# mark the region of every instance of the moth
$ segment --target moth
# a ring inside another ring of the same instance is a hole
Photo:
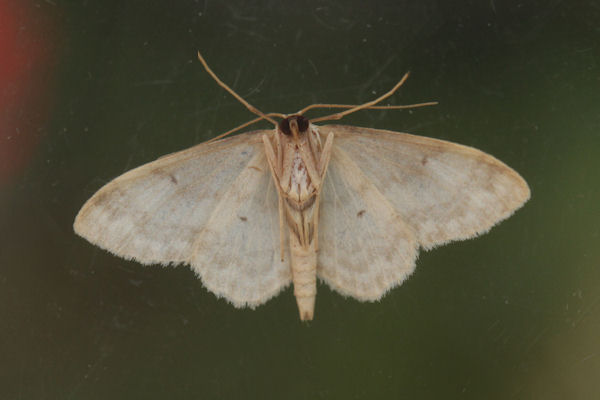
[[[413,272],[419,248],[427,250],[451,241],[468,239],[483,233],[521,207],[531,197],[528,185],[518,173],[492,156],[470,147],[430,138],[383,130],[337,125],[316,125],[318,121],[336,120],[361,109],[414,107],[432,104],[424,103],[408,106],[377,106],[404,83],[408,75],[383,96],[361,105],[315,104],[293,114],[263,113],[243,99],[217,77],[198,52],[199,59],[212,78],[259,117],[235,129],[264,119],[274,124],[272,130],[260,130],[222,138],[230,132],[191,148],[165,156],[127,172],[105,185],[85,203],[74,221],[74,231],[92,243],[119,256],[146,264],[189,264],[209,291],[239,307],[255,307],[269,300],[292,282],[301,321],[313,319],[318,278],[343,295],[363,301],[376,301],[392,288],[399,285]],[[313,108],[336,108],[345,110],[324,117],[309,119],[304,114]]]

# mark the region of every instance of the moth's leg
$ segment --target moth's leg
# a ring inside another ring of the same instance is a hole
[[[279,200],[278,204],[279,212],[279,217],[280,239],[280,252],[281,260],[283,263],[284,259],[284,241],[285,237],[284,226],[284,199],[282,194],[281,191],[278,191],[278,196]]]
[[[308,137],[311,148],[312,149],[314,154],[321,154],[322,150],[322,143],[320,138],[320,134],[316,126],[315,126],[311,124],[310,128],[310,132]]]
[[[318,230],[319,216],[320,196],[320,192],[317,192],[315,202],[315,207],[313,217],[313,238],[315,251],[318,251],[319,247],[318,246]]]
[[[311,242],[310,231],[311,226],[314,221],[314,207],[311,210],[313,213],[311,213],[310,218],[307,218],[307,212],[309,211],[308,209],[303,212],[302,211],[303,216],[302,221],[303,226],[302,229],[302,239],[303,243],[302,243],[305,248],[308,248]]]
[[[275,182],[279,190],[279,178],[281,174],[281,170],[277,162],[277,158],[274,151],[273,147],[267,135],[263,134],[262,138],[265,150],[266,158],[272,173],[272,175],[276,182]]]
[[[294,151],[292,145],[284,139],[281,144],[281,149],[280,153],[281,163],[279,179],[280,186],[283,191],[287,193],[290,187],[290,184],[293,167],[292,163],[293,158],[292,156]]]
[[[331,157],[332,145],[334,136],[333,132],[330,132],[326,140],[320,160],[318,162],[318,169],[320,177],[322,183],[324,180],[327,168],[329,162]],[[321,185],[319,185],[316,192],[316,200],[315,208],[313,216],[313,238],[315,245],[315,251],[318,251],[319,247],[318,238],[318,228],[320,216],[319,217],[320,207],[320,203]]]
[[[272,145],[267,135],[263,135],[262,139],[264,144],[266,156],[278,194],[278,198],[280,238],[280,249],[281,261],[284,261],[284,239],[285,235],[284,228],[284,212],[283,195],[278,177],[281,176],[281,168],[278,164],[278,159],[275,155]],[[278,143],[280,145],[279,140]]]
[[[280,170],[280,175],[281,177],[281,172],[283,168],[283,147],[279,133],[276,133],[275,135],[277,151],[277,167],[279,172]]]
[[[318,167],[319,167],[319,172],[321,176],[321,179],[324,179],[328,164],[330,160],[331,156],[332,147],[334,136],[333,132],[330,132],[327,137],[321,156]]]
[[[314,130],[314,135],[316,142],[317,142],[319,151],[322,152],[323,148],[322,142],[321,139],[321,135],[318,129],[318,128],[315,127]]]
[[[321,185],[321,177],[318,171],[318,167],[315,163],[317,157],[310,154],[305,145],[301,145],[298,150],[303,161],[306,167],[306,170],[311,180],[314,187],[319,189]]]

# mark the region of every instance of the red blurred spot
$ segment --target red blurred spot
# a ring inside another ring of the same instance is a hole
[[[49,109],[48,92],[53,76],[53,68],[48,64],[54,49],[54,12],[52,4],[41,2],[39,7],[34,7],[32,2],[1,0],[0,5],[0,187],[2,187],[20,173],[28,165],[45,125]]]

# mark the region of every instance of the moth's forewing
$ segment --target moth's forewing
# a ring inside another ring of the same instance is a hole
[[[289,268],[284,268],[273,260],[279,259],[279,243],[271,241],[273,232],[278,232],[272,221],[277,221],[277,199],[269,182],[270,176],[265,159],[261,136],[273,131],[257,131],[203,144],[161,158],[130,171],[108,183],[86,202],[75,219],[74,228],[77,233],[91,242],[119,256],[146,264],[168,264],[189,263],[213,292],[228,299],[237,306],[261,304],[290,282]],[[225,240],[215,241],[224,231],[230,232]]]
[[[529,186],[518,173],[494,157],[474,148],[435,139],[388,131],[344,126],[326,126],[321,128],[322,132],[333,131],[336,136],[336,146],[345,152],[374,186],[379,190],[414,231],[421,246],[428,249],[450,241],[467,239],[487,231],[494,225],[508,217],[530,198]]]

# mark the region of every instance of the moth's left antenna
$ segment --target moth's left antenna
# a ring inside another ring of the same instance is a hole
[[[198,58],[203,65],[206,70],[216,82],[233,96],[241,103],[250,111],[263,119],[267,120],[273,124],[277,125],[277,121],[271,118],[266,114],[265,114],[249,103],[245,100],[232,89],[222,81],[219,78],[211,69],[199,51],[197,52]]]

